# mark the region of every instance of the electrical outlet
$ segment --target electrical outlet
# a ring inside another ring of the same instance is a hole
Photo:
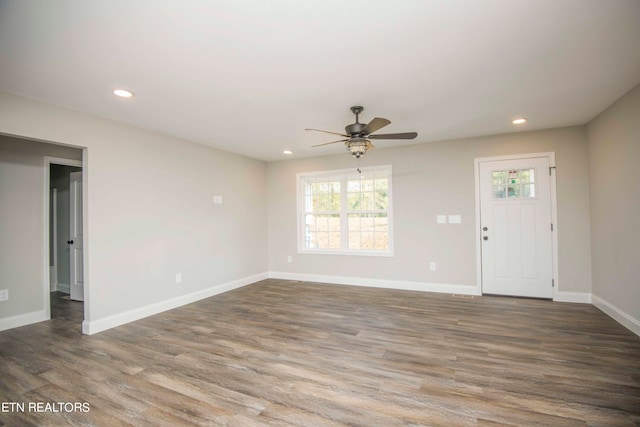
[[[182,283],[182,273],[177,273],[175,279],[176,280],[176,284],[178,284]]]
[[[436,269],[436,263],[434,262],[430,262],[429,266],[430,270],[431,271],[435,271]]]
[[[8,289],[4,289],[6,290],[0,290],[0,301],[7,301],[9,298],[9,293]]]

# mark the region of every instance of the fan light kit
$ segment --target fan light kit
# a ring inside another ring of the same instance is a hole
[[[387,119],[376,117],[367,124],[359,123],[359,115],[365,108],[361,106],[352,106],[351,111],[355,114],[356,118],[355,123],[345,126],[345,134],[317,129],[308,128],[304,130],[321,132],[340,136],[346,139],[315,145],[313,147],[323,146],[340,142],[344,142],[346,149],[356,158],[360,158],[365,154],[367,150],[375,148],[369,139],[385,139],[389,140],[410,139],[415,139],[418,133],[414,132],[387,134],[382,134],[372,135],[372,133],[392,123]]]

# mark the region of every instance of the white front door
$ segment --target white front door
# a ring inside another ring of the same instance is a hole
[[[70,299],[80,301],[84,301],[83,273],[83,245],[82,188],[82,172],[72,172],[70,175],[70,237],[69,241],[70,257]]]
[[[546,298],[553,298],[552,237],[550,179],[549,173],[550,161],[549,157],[534,157],[507,160],[479,161],[481,249],[482,283],[482,293],[489,294]]]

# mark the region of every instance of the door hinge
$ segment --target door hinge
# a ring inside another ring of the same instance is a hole
[[[549,174],[551,177],[552,173],[552,169],[556,169],[556,167],[554,166],[550,166],[549,169]]]
[[[556,287],[555,286],[555,282],[553,278],[552,280],[552,288]]]
[[[552,222],[551,225],[551,231],[554,231],[554,226]]]

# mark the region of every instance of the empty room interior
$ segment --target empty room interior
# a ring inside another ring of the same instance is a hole
[[[267,426],[640,426],[640,0],[316,1],[163,1],[0,0],[0,426]]]

